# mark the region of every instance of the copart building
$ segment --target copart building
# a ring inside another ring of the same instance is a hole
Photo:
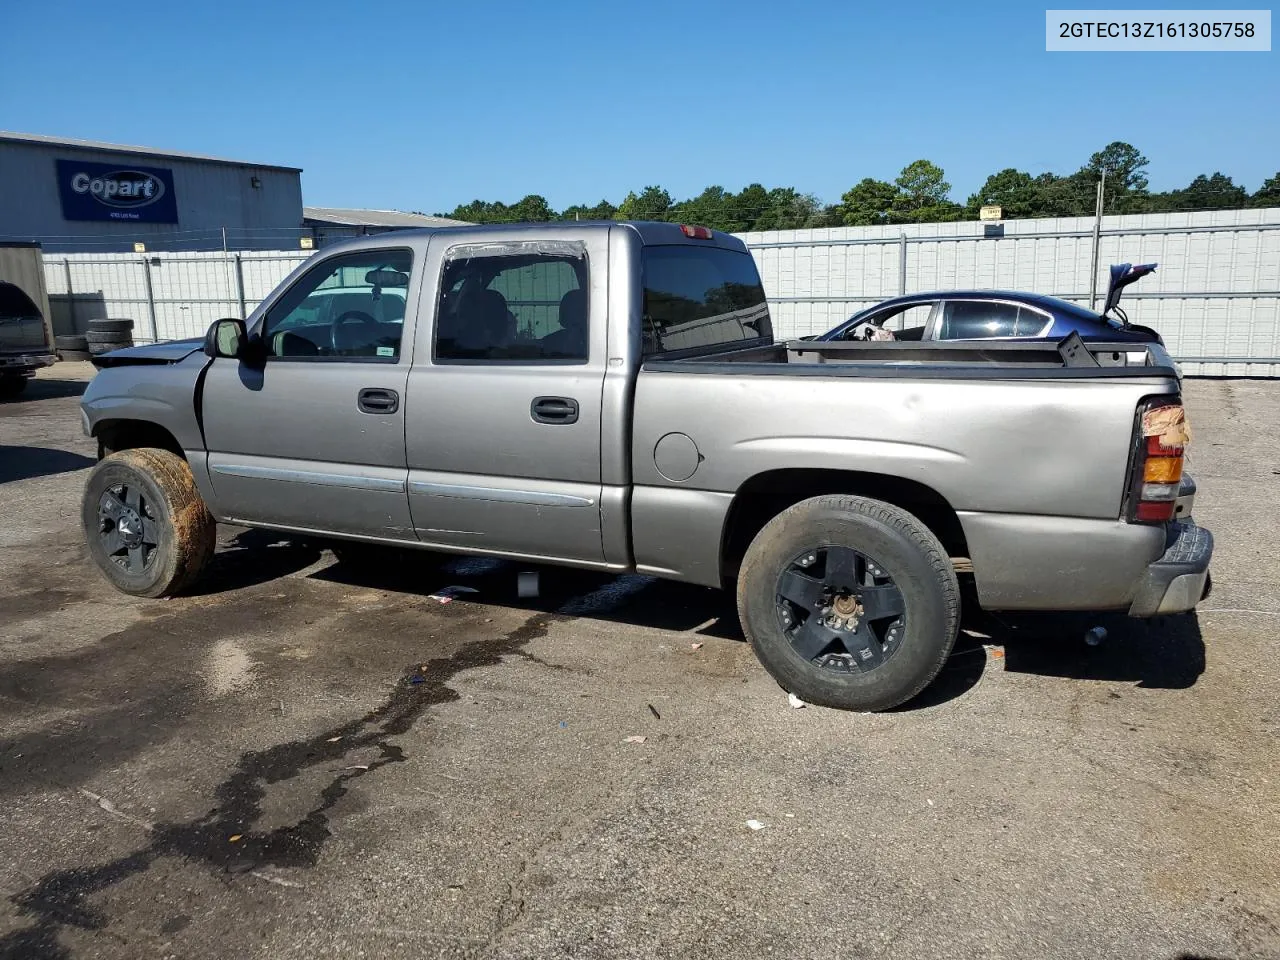
[[[305,226],[299,168],[75,139],[0,131],[0,242],[38,242],[45,251],[157,251],[227,249],[296,249],[313,232]]]

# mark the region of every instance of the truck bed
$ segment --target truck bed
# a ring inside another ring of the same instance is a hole
[[[972,379],[1036,379],[1142,377],[1179,378],[1178,368],[1160,345],[1126,342],[1086,342],[1073,335],[1060,341],[854,342],[826,342],[799,340],[714,353],[697,352],[651,359],[644,364],[645,371],[757,375]]]

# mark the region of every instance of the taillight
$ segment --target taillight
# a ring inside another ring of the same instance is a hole
[[[1130,493],[1130,519],[1137,522],[1161,523],[1173,520],[1182,475],[1186,445],[1191,437],[1181,402],[1153,401],[1142,410],[1139,422],[1139,441],[1136,445],[1132,487]]]
[[[708,240],[713,239],[713,234],[710,228],[703,226],[681,224],[680,229],[687,238]]]

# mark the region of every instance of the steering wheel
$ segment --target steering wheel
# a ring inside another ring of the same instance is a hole
[[[338,329],[349,322],[357,322],[364,326],[377,327],[377,321],[372,315],[360,310],[348,310],[333,320],[330,325],[330,346],[335,354],[340,352]],[[370,335],[375,332],[371,330]]]

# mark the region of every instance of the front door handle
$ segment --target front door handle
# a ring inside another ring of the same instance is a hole
[[[536,422],[548,424],[572,424],[577,422],[579,414],[579,406],[577,401],[571,398],[561,397],[537,397],[531,402],[531,418]]]
[[[397,412],[399,407],[399,397],[397,391],[381,388],[362,388],[358,394],[358,407],[361,412],[369,414],[393,414]]]

